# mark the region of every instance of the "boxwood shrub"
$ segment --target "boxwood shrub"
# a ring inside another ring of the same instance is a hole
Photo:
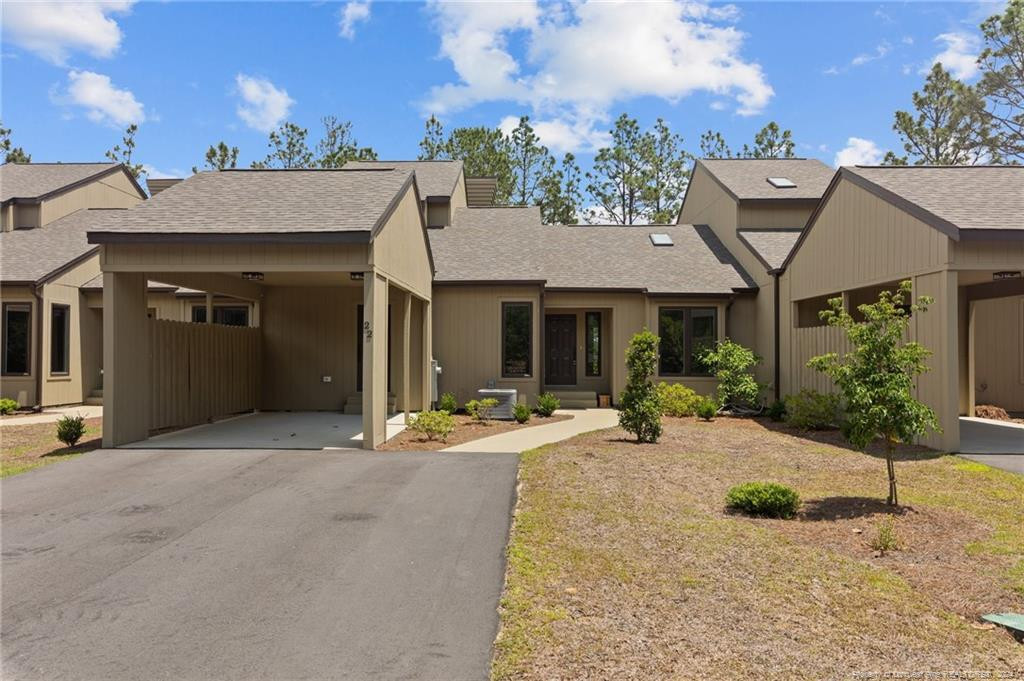
[[[748,482],[733,487],[728,490],[726,497],[726,503],[728,508],[753,516],[788,519],[795,515],[800,505],[800,499],[796,491],[784,485],[768,482]]]

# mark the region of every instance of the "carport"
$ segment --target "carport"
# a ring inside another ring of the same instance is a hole
[[[104,280],[105,392],[104,447],[123,446],[166,431],[192,427],[255,411],[291,414],[291,423],[308,426],[306,445],[337,446],[332,432],[316,441],[316,413],[360,415],[363,448],[373,449],[387,438],[386,418],[391,406],[407,414],[430,405],[430,312],[432,265],[414,174],[408,170],[253,170],[198,173],[137,207],[119,212],[90,234],[90,242],[100,244]],[[254,315],[250,328],[147,319],[145,281],[152,280],[253,302]],[[227,448],[233,433],[246,442],[245,431],[209,426]],[[262,415],[251,423],[286,423],[289,418]]]

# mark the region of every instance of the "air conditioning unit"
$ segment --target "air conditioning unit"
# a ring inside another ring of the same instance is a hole
[[[498,405],[492,409],[490,413],[492,418],[502,420],[510,420],[514,418],[513,413],[514,406],[517,402],[517,389],[497,389],[490,388],[477,390],[479,400],[490,398],[498,400]]]
[[[442,369],[436,359],[431,359],[431,369],[430,376],[431,386],[430,399],[432,403],[436,403],[439,399],[438,384],[438,376],[442,373]]]

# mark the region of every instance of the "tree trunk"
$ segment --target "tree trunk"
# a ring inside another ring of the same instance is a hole
[[[893,506],[898,506],[898,498],[893,456],[894,447],[892,440],[886,437],[886,458],[889,486],[889,490],[887,504]]]

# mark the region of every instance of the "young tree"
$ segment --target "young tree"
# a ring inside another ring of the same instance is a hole
[[[912,99],[916,115],[906,111],[896,111],[893,128],[903,142],[904,157],[891,151],[886,154],[885,163],[895,165],[969,165],[999,160],[999,152],[983,113],[981,100],[975,90],[955,79],[937,62],[928,74],[922,92],[913,92]]]
[[[432,114],[425,124],[425,134],[419,145],[421,151],[418,157],[419,160],[441,160],[448,159],[446,142],[442,123]]]
[[[885,444],[889,487],[888,504],[899,505],[893,457],[896,443],[910,441],[929,430],[938,430],[935,412],[914,398],[914,379],[928,370],[925,360],[932,353],[916,342],[904,342],[911,315],[925,312],[933,300],[924,295],[912,304],[912,283],[903,280],[896,291],[881,291],[878,302],[857,307],[865,321],[859,323],[844,309],[841,297],[829,300],[830,309],[821,312],[820,316],[828,325],[843,330],[853,347],[853,351],[841,357],[835,352],[812,358],[806,365],[830,376],[844,398],[846,419],[843,429],[844,436],[856,447],[863,449],[880,436]]]
[[[646,329],[632,337],[626,352],[627,384],[619,399],[619,424],[625,430],[635,435],[639,443],[655,443],[662,433],[661,414],[662,410],[660,396],[651,379],[657,365],[659,338],[648,330]]]
[[[566,153],[560,168],[554,168],[540,179],[541,200],[539,201],[543,224],[578,224],[578,216],[582,205],[581,186],[581,172],[572,153]]]
[[[204,162],[204,170],[217,171],[236,168],[239,151],[238,147],[228,147],[224,141],[220,141],[215,145],[211,145],[206,152]],[[197,167],[193,166],[192,170],[194,174],[200,171]]]
[[[992,130],[999,157],[1024,163],[1024,0],[1009,0],[1003,14],[994,15],[984,21],[980,26],[986,45],[978,60],[982,76],[977,88],[986,105],[982,112],[983,118]]]
[[[138,130],[137,124],[131,124],[126,129],[122,141],[123,147],[119,143],[105,153],[106,158],[113,162],[123,164],[135,178],[139,178],[144,172],[142,164],[133,163],[132,158],[136,147],[135,136]]]
[[[252,168],[262,169],[279,168],[308,168],[313,166],[313,154],[307,144],[308,130],[290,122],[286,122],[278,129],[269,133],[268,147],[272,150],[263,161],[256,161],[251,164]]]
[[[666,224],[674,222],[678,215],[683,197],[690,177],[689,164],[692,157],[684,150],[682,137],[672,132],[663,119],[659,118],[652,131],[645,133],[645,142],[643,146],[644,159],[646,167],[647,181],[643,191],[643,198],[648,220],[653,223]]]
[[[792,139],[792,130],[781,130],[776,122],[772,121],[755,134],[754,147],[743,146],[741,156],[748,158],[768,159],[775,158],[793,158],[795,144]]]
[[[542,145],[529,122],[529,116],[521,116],[518,124],[507,137],[506,144],[512,182],[512,192],[511,201],[512,205],[524,206],[537,204],[543,194],[542,183],[545,177],[550,176],[554,170],[554,160],[546,147]]]
[[[513,181],[508,146],[502,132],[496,128],[492,129],[483,126],[456,128],[446,137],[441,123],[432,115],[426,122],[425,136],[419,145],[421,150],[418,160],[463,160],[465,176],[476,177],[495,177],[497,184],[495,201],[500,204],[508,202],[513,192]]]
[[[4,162],[9,163],[18,163],[25,164],[31,162],[31,157],[20,147],[13,147],[11,137],[11,129],[2,127],[2,123],[0,123],[0,153],[4,153]]]
[[[757,383],[752,370],[762,361],[760,357],[750,349],[729,339],[725,339],[697,354],[701,362],[718,380],[718,401],[721,407],[728,407],[736,411],[743,411],[753,409],[757,407],[762,386]]]
[[[646,162],[649,155],[645,148],[647,141],[641,133],[637,121],[623,113],[616,121],[611,134],[613,146],[599,149],[593,164],[593,172],[587,173],[587,191],[598,208],[591,210],[591,220],[609,220],[616,224],[628,225],[643,222],[645,217],[644,192],[649,178]]]
[[[732,152],[720,132],[716,132],[709,129],[701,135],[699,144],[701,153],[701,158],[713,159],[732,158]]]
[[[349,160],[377,160],[377,153],[370,147],[360,147],[357,141],[352,134],[352,125],[350,121],[341,122],[334,115],[321,118],[325,133],[317,145],[317,157],[316,164],[323,168],[342,168]]]

